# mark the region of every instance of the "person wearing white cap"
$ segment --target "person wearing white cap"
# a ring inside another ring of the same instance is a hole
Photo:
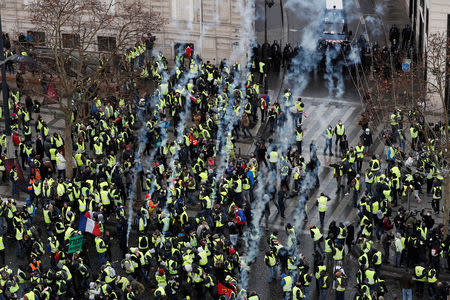
[[[373,142],[372,136],[371,132],[369,128],[366,128],[364,133],[360,136],[360,138],[364,147],[365,153],[365,155],[370,155],[371,153],[371,146]]]

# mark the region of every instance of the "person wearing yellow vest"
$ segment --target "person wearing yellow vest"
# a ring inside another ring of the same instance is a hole
[[[380,173],[380,162],[377,158],[376,155],[373,155],[371,160],[369,164],[371,172],[372,172],[376,175],[379,175]]]
[[[431,205],[435,213],[435,214],[439,214],[440,206],[440,201],[442,197],[442,185],[441,187],[440,183],[436,182],[435,186],[433,188],[432,200]]]
[[[345,127],[341,120],[339,120],[338,123],[335,128],[336,138],[335,143],[335,147],[337,150],[337,146],[342,139],[345,133]]]
[[[319,290],[320,299],[323,300],[327,299],[328,287],[328,274],[325,266],[325,269],[321,270],[318,277],[316,273],[317,282],[317,286]]]
[[[336,241],[336,245],[334,246],[332,254],[333,254],[333,259],[335,263],[335,265],[342,265],[342,263],[344,259],[344,246],[340,241]]]
[[[2,173],[2,182],[5,183],[7,181],[6,168],[5,164],[6,156],[0,154],[1,155],[0,158],[0,170]]]
[[[290,299],[290,297],[292,290],[293,281],[291,275],[281,274],[281,280],[282,278],[281,284],[285,298],[286,299]]]
[[[11,192],[11,193],[14,198],[17,194],[17,197],[19,197],[19,190],[17,186],[19,178],[16,166],[14,165],[10,171],[9,176],[10,178],[12,191]]]
[[[436,295],[436,290],[437,274],[436,269],[431,266],[430,266],[428,270],[427,276],[428,288],[429,295]]]
[[[311,225],[309,226],[311,237],[313,240],[313,249],[315,253],[317,247],[320,251],[322,253],[324,252],[322,248],[321,243],[323,240],[323,236],[318,227]]]
[[[265,64],[262,60],[261,62],[260,60],[258,68],[259,66],[258,72],[259,70],[260,78],[259,83],[262,84],[263,84],[265,72]]]
[[[364,147],[361,142],[355,147],[356,155],[356,161],[357,173],[361,173],[362,165],[364,157]]]
[[[419,133],[416,126],[412,125],[411,125],[410,129],[411,141],[411,147],[413,151],[416,151],[416,147],[418,143],[418,139]]]
[[[107,251],[107,247],[101,235],[99,237],[98,235],[95,239],[96,250],[98,254],[98,266],[99,268],[106,263],[105,252]]]
[[[357,208],[358,196],[360,189],[360,176],[358,173],[355,178],[352,180],[351,184],[353,188],[353,197],[352,195],[353,203],[353,207],[356,208]]]
[[[303,130],[301,124],[301,122],[298,126],[297,124],[296,133],[296,141],[297,151],[300,155],[302,152],[302,148],[303,134]]]
[[[159,268],[155,274],[155,278],[157,282],[158,287],[166,288],[167,284],[167,279],[165,274],[164,269],[160,268],[160,270]]]
[[[327,210],[327,202],[330,201],[330,198],[323,193],[321,193],[321,194],[316,202],[316,205],[318,208],[319,215],[321,227],[322,229],[324,226],[324,222],[325,214]]]
[[[347,282],[345,274],[344,274],[340,271],[339,271],[335,273],[335,278],[336,296],[336,300],[344,300],[345,298],[345,293]]]
[[[21,222],[21,220],[19,224],[19,222],[14,222],[15,229],[16,247],[16,255],[18,258],[22,258],[23,239],[24,235],[24,228]]]
[[[325,139],[326,144],[323,152],[323,155],[326,155],[327,148],[329,151],[329,155],[332,156],[333,156],[332,147],[332,140],[334,133],[334,131],[331,125],[329,125],[327,129],[322,133],[322,135]]]
[[[275,148],[273,148],[271,152],[269,154],[269,158],[270,170],[272,171],[276,171],[277,167],[278,160],[279,155],[277,149]]]
[[[424,288],[424,283],[427,282],[427,270],[421,265],[416,265],[414,271],[414,276],[413,278],[416,283],[417,289],[417,295],[418,297],[422,297]]]
[[[96,143],[94,145],[94,152],[96,156],[96,158],[101,159],[103,155],[103,146],[101,142],[100,143],[100,139],[97,139]]]
[[[300,300],[305,298],[305,295],[302,290],[302,283],[301,281],[297,281],[296,283],[295,281],[295,285],[292,290],[292,299],[295,300]]]
[[[394,241],[394,246],[395,250],[394,257],[394,267],[401,267],[401,263],[402,253],[405,248],[405,243],[406,239],[403,237],[402,237],[400,233],[397,233],[395,238]]]
[[[5,247],[4,242],[3,235],[4,234],[0,235],[0,263],[3,267],[5,264]]]
[[[272,280],[276,280],[277,274],[277,267],[278,261],[276,255],[271,251],[267,251],[265,256],[264,259],[265,263],[269,268],[269,278],[268,283],[272,282]]]

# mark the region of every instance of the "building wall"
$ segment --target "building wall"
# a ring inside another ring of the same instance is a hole
[[[174,57],[174,43],[194,43],[195,53],[199,54],[205,59],[217,63],[230,56],[240,39],[240,28],[242,23],[241,8],[237,0],[146,0],[151,10],[159,13],[167,20],[167,24],[159,31],[154,33],[157,38],[155,45],[156,50],[161,50],[169,59]],[[12,39],[16,40],[19,33],[34,29],[33,25],[29,22],[25,10],[25,4],[29,0],[0,0],[0,7],[3,27],[3,31],[9,33]]]
[[[174,57],[174,43],[194,43],[195,53],[200,53],[203,58],[217,63],[224,58],[229,57],[240,37],[241,16],[239,7],[236,0],[154,0],[150,2],[151,6],[156,12],[160,12],[163,17],[168,16],[168,24],[161,31],[156,33],[157,38],[156,47],[161,49],[164,54],[169,57]]]
[[[428,33],[439,32],[447,32],[447,15],[450,14],[450,0],[429,0],[429,26]]]

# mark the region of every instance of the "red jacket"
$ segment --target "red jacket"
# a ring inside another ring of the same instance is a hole
[[[15,147],[19,146],[20,142],[21,142],[19,136],[15,133],[11,135],[13,136],[12,137],[14,146],[17,146]]]

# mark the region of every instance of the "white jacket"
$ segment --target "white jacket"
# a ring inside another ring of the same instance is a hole
[[[57,170],[65,170],[66,166],[66,160],[62,154],[58,152],[56,156],[57,160]]]

